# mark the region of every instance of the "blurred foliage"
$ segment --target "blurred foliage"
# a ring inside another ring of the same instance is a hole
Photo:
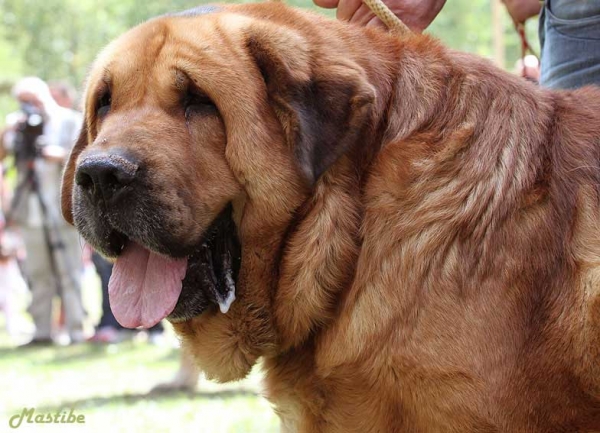
[[[48,80],[66,79],[78,88],[82,86],[88,68],[98,51],[112,39],[127,29],[153,16],[170,11],[187,9],[198,5],[203,0],[104,0],[100,3],[92,0],[0,0],[0,124],[9,110],[14,109],[14,105],[9,96],[9,88],[16,78],[23,75],[36,75]],[[488,57],[492,55],[491,11],[490,0],[449,0],[429,31],[442,39],[447,45],[460,50],[472,52]],[[519,54],[518,39],[508,15],[504,14],[503,21],[505,37],[507,66],[511,68]],[[310,0],[283,0],[290,4],[301,7],[312,8],[333,17],[333,12],[316,8]],[[530,39],[537,42],[535,22],[527,26]]]
[[[428,29],[429,32],[437,36],[447,45],[458,50],[475,53],[485,57],[491,57],[493,53],[492,14],[490,0],[448,0],[446,4],[436,19]],[[520,40],[508,13],[503,9],[502,23],[504,36],[506,63],[505,68],[512,69],[521,54]],[[538,19],[532,19],[527,22],[526,31],[529,41],[539,55],[537,28]]]

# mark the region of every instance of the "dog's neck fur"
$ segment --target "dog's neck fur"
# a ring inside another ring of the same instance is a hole
[[[522,301],[508,321],[534,317],[536,312],[525,309],[530,297],[541,296],[548,302],[573,303],[573,293],[564,293],[573,271],[560,251],[569,241],[547,233],[541,239],[552,239],[552,247],[524,237],[513,246],[501,243],[524,224],[519,218],[521,210],[534,208],[539,229],[562,234],[569,233],[574,203],[560,203],[573,194],[550,189],[547,167],[561,165],[571,156],[558,153],[578,147],[561,145],[555,124],[563,103],[559,96],[543,92],[477,58],[450,52],[425,36],[403,41],[392,41],[394,54],[381,63],[398,62],[386,80],[375,80],[379,100],[387,102],[376,107],[375,121],[387,125],[386,133],[343,157],[320,181],[302,213],[306,216],[289,239],[275,302],[276,320],[282,339],[279,355],[266,360],[268,387],[284,418],[293,424],[299,410],[313,412],[316,425],[299,427],[300,431],[322,431],[322,414],[335,399],[327,396],[327,380],[341,380],[350,396],[366,383],[375,383],[381,375],[392,374],[394,366],[370,366],[372,377],[352,366],[366,365],[373,354],[365,352],[366,342],[381,338],[382,329],[388,329],[396,347],[409,346],[422,305],[443,300],[451,310],[461,312],[460,302],[470,302],[482,311],[502,299],[502,289],[514,284],[504,280],[506,274],[519,276],[528,282],[516,288]],[[588,142],[577,158],[582,164],[594,158]],[[448,365],[452,365],[454,353],[468,353],[468,346],[452,353],[438,353]],[[356,167],[367,160],[370,167],[360,180]],[[314,246],[323,255],[308,261],[306,252]],[[304,377],[303,383],[282,384],[286,377]],[[550,338],[564,338],[568,330],[557,328]],[[529,119],[510,116],[506,112],[531,113]],[[463,153],[478,163],[467,166],[461,161]],[[557,322],[561,313],[559,309],[545,312]],[[337,399],[352,408],[354,403],[340,394]],[[506,86],[501,93],[486,80]],[[537,261],[527,257],[527,251],[537,251]],[[484,285],[474,287],[468,281],[490,281]],[[299,394],[316,396],[313,401],[302,400]],[[479,99],[476,113],[468,102]],[[293,386],[303,390],[297,394],[288,392]],[[488,303],[477,304],[483,292]],[[379,312],[371,323],[369,311]],[[503,252],[497,255],[488,252],[500,248]],[[301,275],[290,274],[292,270],[303,270]],[[494,336],[504,346],[503,335]],[[384,395],[375,405],[385,405]],[[380,272],[391,265],[394,271]]]
[[[432,119],[444,119],[443,111],[456,109],[447,98],[446,86],[457,84],[447,82],[452,66],[446,50],[435,40],[427,36],[416,35],[408,38],[378,37],[373,42],[369,56],[353,58],[365,71],[376,91],[376,96],[372,109],[371,125],[367,126],[362,140],[326,172],[316,185],[313,192],[297,212],[296,218],[299,222],[286,236],[284,253],[280,266],[280,277],[274,298],[275,324],[280,338],[278,354],[302,343],[310,336],[320,332],[336,314],[336,310],[342,303],[352,282],[361,248],[365,208],[364,191],[369,178],[369,167],[388,144],[402,142],[426,127],[432,137],[441,136],[447,124],[442,120],[434,123]],[[357,27],[354,31],[364,33],[363,38],[370,38],[372,33]],[[305,250],[319,251],[307,262]],[[406,74],[405,70],[420,71],[420,75]],[[291,271],[302,269],[302,275]]]

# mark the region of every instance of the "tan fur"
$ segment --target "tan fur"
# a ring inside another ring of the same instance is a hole
[[[90,150],[116,145],[145,150],[157,177],[157,194],[174,187],[187,191],[187,202],[171,196],[164,202],[180,210],[172,214],[182,231],[198,237],[226,203],[232,202],[242,249],[242,264],[236,301],[227,315],[212,311],[174,327],[207,375],[221,381],[243,378],[261,356],[264,360],[268,396],[281,418],[284,432],[600,432],[600,196],[600,91],[593,88],[561,93],[539,89],[475,57],[448,50],[426,35],[399,37],[328,20],[276,4],[224,6],[223,11],[187,18],[160,18],[136,27],[108,47],[95,63],[87,91],[86,131],[75,149],[64,178],[63,211],[71,219],[73,176],[78,160]],[[337,137],[323,157],[330,162],[322,176],[309,165],[315,150],[297,143],[311,116],[311,101],[295,100],[297,83],[314,83],[319,107],[334,115],[349,109],[347,120],[324,131]],[[221,116],[187,126],[174,110],[177,91],[172,83],[180,67],[215,101]],[[101,124],[94,116],[95,97],[104,80],[112,85],[114,110]]]

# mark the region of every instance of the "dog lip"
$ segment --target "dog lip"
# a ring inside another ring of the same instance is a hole
[[[241,250],[232,218],[232,210],[229,204],[213,221],[211,225],[205,232],[202,239],[188,257],[188,265],[185,278],[182,282],[182,290],[176,306],[167,319],[175,323],[191,319],[201,314],[211,307],[218,305],[224,314],[235,297],[235,287],[241,264]]]
[[[108,258],[115,259],[119,256],[126,246],[129,241],[129,237],[123,233],[112,228],[106,238],[106,243],[96,241],[96,242],[88,240],[91,246],[98,251]]]
[[[153,242],[149,244],[108,216],[106,222],[109,233],[100,239],[92,239],[88,241],[106,257],[117,260],[129,242],[135,242],[154,253],[175,259],[188,258],[186,274],[182,282],[182,289],[174,309],[166,318],[174,323],[188,320],[201,314],[209,308],[219,306],[222,312],[226,313],[235,296],[235,287],[241,264],[241,249],[232,217],[232,207],[230,203],[213,221],[199,240],[192,244],[185,245],[173,239],[160,239],[164,242]]]

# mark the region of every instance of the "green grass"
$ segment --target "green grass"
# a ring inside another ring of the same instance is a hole
[[[36,407],[36,412],[55,412],[68,408],[75,408],[75,413],[85,415],[86,425],[71,426],[82,432],[153,432],[186,431],[214,433],[223,432],[277,432],[279,423],[268,402],[260,396],[260,373],[255,371],[247,381],[235,384],[217,385],[201,379],[196,393],[182,392],[164,395],[153,395],[148,393],[151,387],[172,377],[178,366],[178,350],[165,347],[157,347],[141,341],[128,341],[119,344],[104,346],[89,344],[65,347],[18,349],[6,345],[0,346],[0,431],[7,431],[8,418],[26,408]]]
[[[260,372],[257,368],[245,381],[232,384],[218,385],[201,378],[196,392],[153,395],[148,392],[155,384],[171,379],[178,368],[179,352],[172,344],[154,346],[139,338],[109,345],[88,344],[42,348],[17,348],[3,331],[3,318],[0,313],[0,432],[11,431],[111,432],[169,432],[174,431],[211,433],[248,432],[267,433],[279,431],[279,422],[270,405],[260,394]],[[32,406],[37,412],[52,413],[73,408],[76,414],[85,415],[85,424],[56,426],[46,425],[32,425],[12,431],[7,424],[10,417]],[[173,335],[167,331],[167,341],[174,340]]]

